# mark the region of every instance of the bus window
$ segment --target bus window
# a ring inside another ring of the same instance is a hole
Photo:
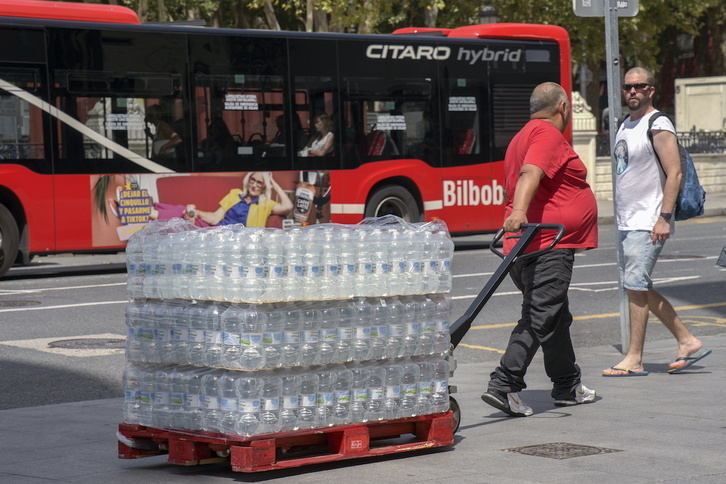
[[[300,120],[303,136],[294,133],[295,140],[307,139],[302,148],[296,152],[295,163],[295,169],[334,169],[339,167],[339,148],[340,118],[336,109],[334,94],[336,90],[333,78],[325,76],[321,77],[313,76],[298,76],[294,78],[295,88],[295,104],[293,114],[295,118]],[[332,137],[332,146],[327,142]]]
[[[227,76],[199,74],[195,76],[195,99],[198,148],[196,169],[202,171],[231,170],[263,165],[265,169],[289,169],[286,159],[289,149],[278,119],[284,119],[284,76],[270,75],[250,75],[241,73]]]
[[[183,127],[181,121],[183,117],[182,99],[176,97],[180,91],[179,76],[153,73],[124,74],[109,72],[70,72],[56,71],[56,80],[58,87],[57,107],[72,115],[80,124],[70,123],[58,118],[59,152],[61,157],[74,160],[69,168],[75,172],[84,165],[79,161],[85,160],[85,172],[96,173],[109,171],[111,166],[117,171],[121,162],[129,172],[144,171],[125,156],[123,148],[172,171],[184,170],[186,164],[182,141]]]
[[[49,164],[45,162],[46,158],[43,128],[43,118],[41,110],[13,93],[15,87],[33,95],[40,96],[40,88],[39,73],[32,70],[0,70],[0,164],[6,160],[18,160],[30,168],[42,172],[49,172]]]
[[[529,113],[529,97],[537,84],[531,85],[499,84],[492,87],[493,147],[493,155],[498,159],[503,159],[506,149],[514,135],[530,120]]]
[[[429,81],[417,79],[402,79],[390,80],[366,78],[345,79],[344,106],[343,111],[345,116],[344,141],[346,152],[346,166],[351,168],[360,164],[384,159],[415,158],[430,162],[435,158],[436,152],[433,141],[434,131],[432,124],[433,89]]]
[[[487,101],[488,97],[486,81],[480,79],[461,77],[447,79],[447,89],[444,94],[443,105],[443,125],[445,130],[443,147],[444,153],[444,166],[457,166],[491,161],[489,154],[489,141],[488,108]]]

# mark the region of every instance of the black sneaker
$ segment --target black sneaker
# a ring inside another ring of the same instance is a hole
[[[519,392],[513,393],[505,393],[494,390],[490,390],[481,395],[481,397],[484,402],[500,410],[513,417],[523,417],[533,415],[533,410],[519,397]]]

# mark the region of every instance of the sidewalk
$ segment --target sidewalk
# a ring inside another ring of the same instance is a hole
[[[527,374],[530,387],[521,394],[536,413],[529,418],[509,418],[479,399],[492,364],[460,364],[451,383],[459,386],[456,396],[463,413],[456,444],[442,450],[417,452],[379,458],[348,461],[259,474],[232,473],[227,464],[187,467],[168,465],[164,456],[133,460],[118,460],[115,432],[121,417],[122,398],[0,411],[0,482],[11,484],[60,482],[75,483],[204,483],[237,481],[248,482],[280,482],[293,476],[298,483],[336,483],[348,481],[352,472],[364,481],[382,483],[417,482],[473,484],[514,480],[518,483],[557,483],[561,482],[626,483],[684,482],[717,483],[726,482],[726,460],[724,456],[726,417],[722,407],[726,396],[726,335],[703,337],[704,345],[714,352],[683,374],[667,375],[667,365],[674,357],[675,347],[672,340],[648,343],[645,354],[647,377],[603,378],[599,374],[622,357],[612,345],[579,350],[584,383],[598,391],[596,403],[566,408],[554,407],[539,353]],[[569,449],[567,445],[549,446],[549,458],[524,454],[510,449],[553,443],[577,445],[598,454],[560,459],[555,451]]]

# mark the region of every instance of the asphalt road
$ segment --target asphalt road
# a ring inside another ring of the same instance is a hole
[[[122,340],[125,336],[124,311],[127,301],[125,285],[126,278],[123,254],[75,256],[67,255],[36,257],[28,267],[14,268],[0,282],[0,386],[4,391],[0,409],[117,397],[122,395],[121,376],[125,362]],[[715,266],[715,261],[726,240],[726,217],[713,217],[679,223],[677,236],[667,244],[654,275],[658,289],[670,299],[694,334],[705,335],[726,333],[726,270]],[[600,249],[578,254],[570,293],[571,309],[576,318],[572,331],[579,358],[587,358],[587,347],[621,344],[620,306],[613,226],[602,226],[600,233]],[[479,362],[493,369],[506,345],[511,328],[518,317],[521,296],[507,278],[487,304],[455,352],[459,363]],[[486,248],[472,249],[472,245],[490,240],[489,235],[455,239],[464,250],[457,250],[453,263],[454,285],[451,293],[454,319],[461,315],[500,263],[500,259]],[[656,322],[648,327],[648,340],[663,340],[671,337],[666,329]]]

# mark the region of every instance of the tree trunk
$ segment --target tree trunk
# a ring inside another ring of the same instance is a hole
[[[322,10],[314,10],[314,14],[315,32],[329,32],[329,28],[327,14]]]
[[[425,27],[430,28],[435,28],[436,26],[439,9],[437,5],[433,5],[429,8],[426,8],[425,13]]]
[[[163,22],[168,21],[169,19],[168,13],[165,6],[165,0],[157,0],[158,16],[158,21]]]
[[[273,6],[270,0],[266,0],[264,3],[263,8],[266,18],[269,29],[278,31],[282,29],[281,28],[279,23]]]
[[[314,24],[314,7],[313,0],[307,0],[306,4],[306,8],[305,27],[306,32],[313,32]]]
[[[137,14],[141,22],[144,23],[148,21],[149,9],[148,0],[139,0],[137,10]]]

